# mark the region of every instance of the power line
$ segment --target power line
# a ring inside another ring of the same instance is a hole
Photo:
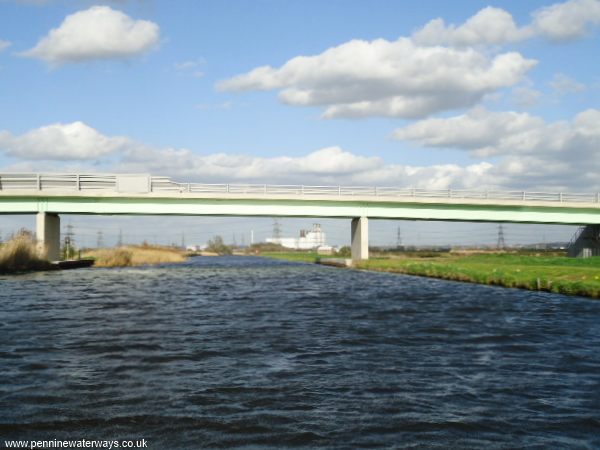
[[[67,224],[66,229],[64,241],[65,259],[70,259],[72,255],[71,256],[73,245],[74,247],[74,229],[73,225],[71,223]]]
[[[281,226],[278,220],[279,219],[274,219],[273,226],[273,239],[281,239]]]
[[[505,238],[504,233],[503,225],[501,223],[498,227],[498,231],[497,246],[498,249],[502,249],[506,248]]]

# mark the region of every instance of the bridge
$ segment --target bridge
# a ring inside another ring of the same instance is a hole
[[[249,216],[346,218],[351,220],[351,247],[353,260],[368,259],[368,219],[386,219],[497,222],[586,225],[573,247],[598,255],[600,231],[600,193],[587,194],[484,190],[432,190],[413,188],[346,186],[318,186],[296,185],[178,183],[167,177],[144,174],[0,173],[0,214],[36,214],[36,238],[51,260],[59,259],[60,235],[60,214]]]

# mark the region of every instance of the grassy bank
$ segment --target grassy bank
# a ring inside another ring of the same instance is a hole
[[[292,261],[297,262],[303,262],[312,263],[316,262],[318,257],[321,257],[315,252],[263,252],[259,255],[262,256],[277,259]]]
[[[51,265],[49,261],[38,251],[36,244],[32,238],[23,235],[18,236],[7,242],[0,245],[0,274],[17,273],[38,270],[45,270],[50,269]]]
[[[546,256],[503,254],[481,254],[459,255],[449,254],[444,256],[421,258],[416,257],[376,258],[356,264],[357,268],[371,270],[418,275],[453,280],[534,290],[540,290],[565,294],[600,297],[600,258],[576,259],[559,256]]]
[[[183,251],[171,247],[149,246],[123,246],[125,247],[95,249],[87,251],[83,256],[86,258],[91,258],[95,260],[94,267],[120,267],[133,266],[154,265],[168,263],[175,263],[184,262],[188,259]]]
[[[553,292],[570,295],[577,295],[600,298],[600,258],[576,259],[558,255],[517,254],[507,253],[464,254],[442,253],[436,255],[413,253],[408,255],[402,254],[380,256],[376,255],[369,260],[356,263],[355,267],[360,269],[431,277],[458,281]],[[294,261],[315,262],[317,255],[313,253],[280,252],[272,254],[265,253],[264,256]]]

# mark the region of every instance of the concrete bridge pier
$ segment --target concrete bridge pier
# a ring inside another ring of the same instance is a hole
[[[38,212],[36,219],[36,236],[39,249],[46,254],[47,258],[52,261],[60,260],[60,219],[59,214],[43,212]]]
[[[583,229],[575,241],[568,247],[568,256],[573,257],[582,257],[584,258],[594,256],[600,256],[600,225],[586,225]]]
[[[363,217],[353,218],[351,224],[351,257],[353,261],[367,260],[369,258],[368,235],[368,218],[364,216]]]

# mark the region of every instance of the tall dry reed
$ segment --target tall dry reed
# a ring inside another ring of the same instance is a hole
[[[31,237],[24,235],[20,235],[0,246],[0,273],[11,273],[46,269],[50,267],[50,263],[39,251],[35,242]]]
[[[127,246],[126,247],[99,249],[90,250],[83,256],[94,258],[95,260],[94,266],[99,267],[114,267],[137,266],[184,262],[187,258],[181,251],[173,248],[153,246]]]

